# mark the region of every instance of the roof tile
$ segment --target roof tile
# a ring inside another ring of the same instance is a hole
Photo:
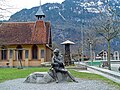
[[[48,31],[49,33],[50,23],[49,24],[49,28],[48,26],[45,22],[44,24],[44,21],[39,20],[35,22],[12,22],[2,23],[0,26],[0,44],[4,45],[7,44],[7,45],[10,44],[8,45],[13,44],[46,44],[48,39],[47,35],[46,37],[47,33]]]

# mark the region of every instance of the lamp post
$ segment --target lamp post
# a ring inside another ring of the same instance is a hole
[[[82,46],[81,58],[81,62],[85,61],[84,60],[84,58],[83,53],[84,55],[83,46],[84,42],[83,39],[84,41],[83,36],[83,29],[81,25],[81,34]]]
[[[93,54],[92,49],[92,42],[91,41],[89,42],[90,46],[90,54],[91,66],[93,65],[93,56],[92,52]]]

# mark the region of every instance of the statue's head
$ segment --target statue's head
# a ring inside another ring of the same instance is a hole
[[[57,48],[53,51],[56,56],[60,55],[59,54],[59,48],[58,50]]]

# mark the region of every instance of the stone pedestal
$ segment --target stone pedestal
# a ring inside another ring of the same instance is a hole
[[[33,83],[44,84],[49,83],[54,81],[54,79],[47,73],[49,72],[35,72],[31,74],[26,78],[27,79],[23,82],[28,83]]]
[[[23,82],[27,83],[31,83],[44,84],[48,83],[53,82],[56,80],[52,78],[55,78],[53,77],[47,72],[35,72],[31,74],[26,78],[27,79]],[[57,73],[58,81],[61,82],[72,82],[73,80],[69,77],[67,73],[63,73],[59,72]],[[73,76],[73,78],[74,78],[74,77]]]

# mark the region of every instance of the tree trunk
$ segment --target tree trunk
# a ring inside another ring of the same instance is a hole
[[[111,70],[111,66],[110,55],[110,40],[108,40],[108,59],[107,57],[108,63],[108,69]]]

